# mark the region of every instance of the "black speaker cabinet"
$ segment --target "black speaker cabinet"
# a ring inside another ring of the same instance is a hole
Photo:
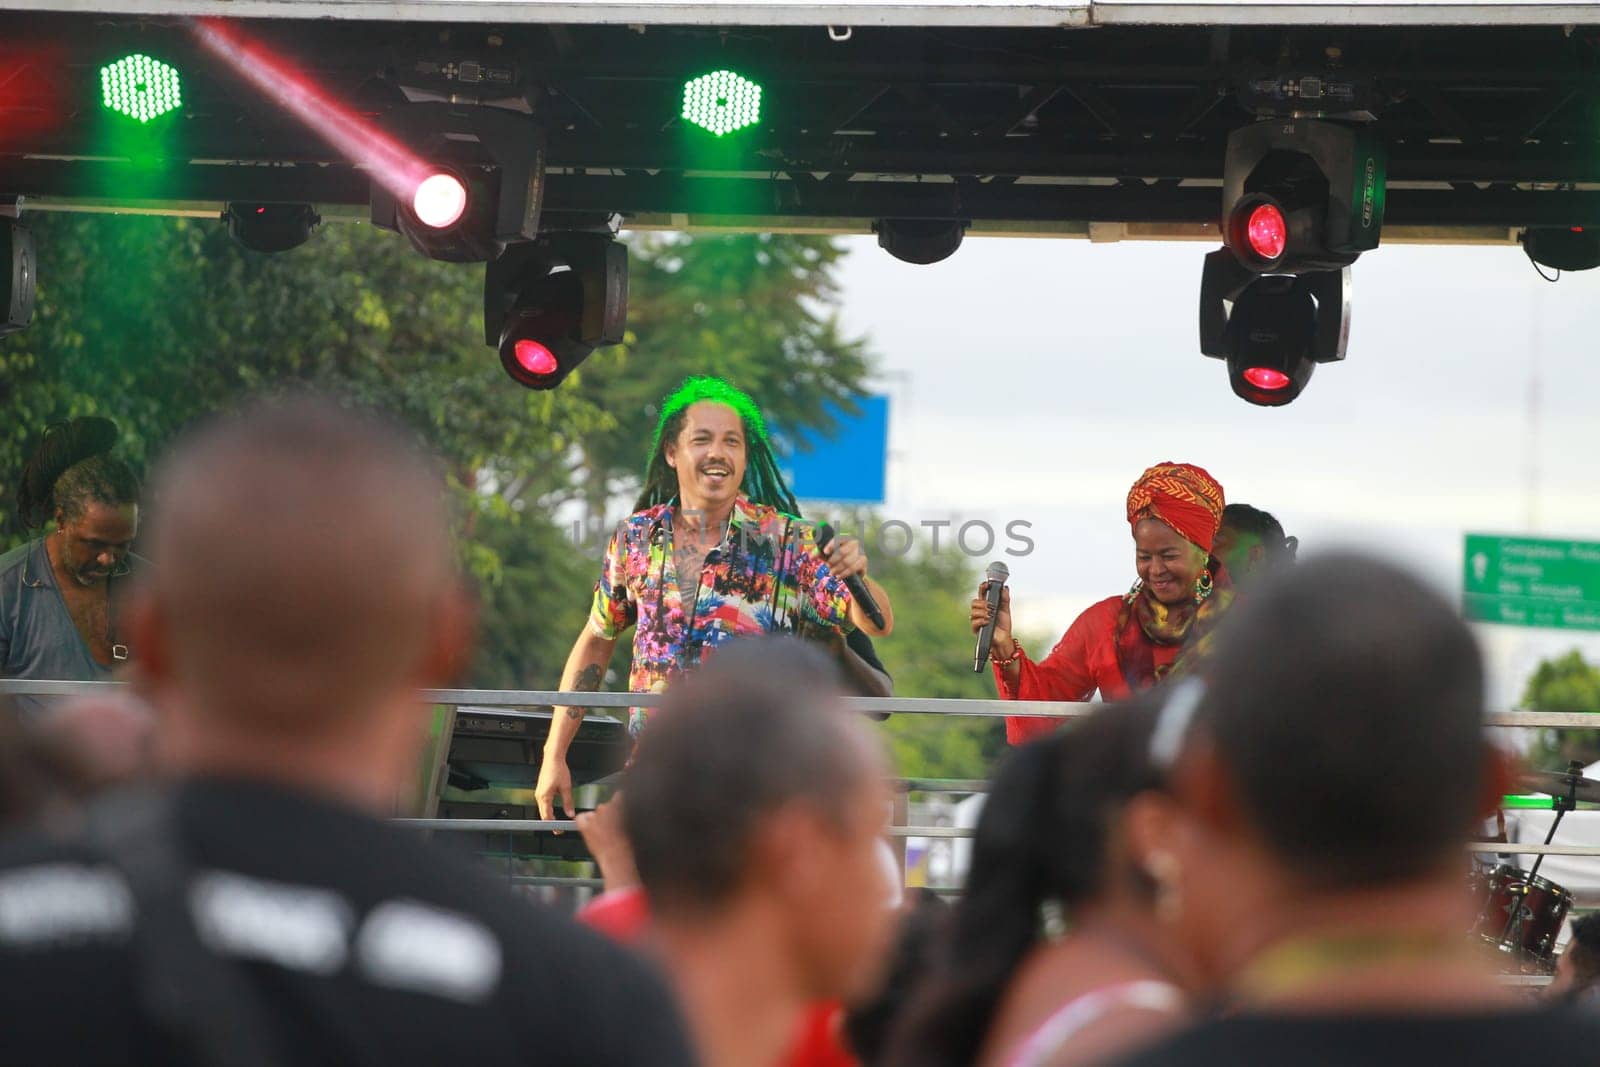
[[[537,783],[544,743],[556,710],[547,706],[530,710],[477,707],[459,707],[448,749],[449,782],[454,788],[467,791],[492,787],[531,788]],[[611,717],[592,713],[584,719],[568,751],[567,760],[575,786],[599,780],[622,769],[627,754],[628,740],[625,723]]]

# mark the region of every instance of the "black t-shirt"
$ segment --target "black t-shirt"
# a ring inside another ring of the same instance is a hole
[[[888,677],[888,672],[876,654],[874,645],[870,638],[858,628],[854,628],[846,636],[846,645],[872,668]]]
[[[1600,1062],[1600,1019],[1565,1008],[1500,1013],[1419,1017],[1366,1015],[1333,1017],[1241,1016],[1201,1024],[1121,1063],[1120,1067],[1387,1067],[1513,1067],[1525,1064],[1572,1064]]]
[[[508,1067],[514,1064],[686,1067],[693,1062],[672,997],[646,963],[564,917],[519,898],[478,862],[353,810],[269,785],[197,780],[177,788],[172,807],[179,845],[187,855],[188,911],[202,942],[229,967],[286,1061],[295,1065]],[[9,1064],[174,1065],[189,1063],[172,1036],[146,1017],[129,942],[139,921],[126,880],[88,845],[29,835],[0,844],[0,1059]]]

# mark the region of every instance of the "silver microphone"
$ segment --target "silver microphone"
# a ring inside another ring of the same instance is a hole
[[[1001,601],[1001,594],[1009,575],[1009,568],[1004,562],[994,561],[989,565],[985,577],[986,590],[984,594],[990,610],[989,620],[978,632],[975,654],[974,673],[981,673],[990,655],[990,650]]]

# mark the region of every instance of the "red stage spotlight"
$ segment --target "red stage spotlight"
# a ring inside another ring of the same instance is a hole
[[[1225,157],[1222,208],[1224,242],[1244,268],[1258,274],[1298,274],[1341,269],[1378,244],[1386,196],[1386,155],[1373,129],[1336,122],[1305,119],[1289,123],[1270,118],[1231,132]]]
[[[411,200],[411,208],[418,221],[432,229],[445,229],[459,221],[465,213],[468,205],[468,192],[465,183],[456,175],[441,171],[430,175],[417,184]]]
[[[553,374],[558,368],[558,361],[549,348],[538,341],[530,339],[516,340],[514,347],[514,357],[517,363],[530,374],[540,376]]]
[[[1246,268],[1257,273],[1269,273],[1280,265],[1288,248],[1290,225],[1283,206],[1273,198],[1262,194],[1251,194],[1240,199],[1226,219],[1225,241]]]
[[[1278,370],[1266,367],[1250,367],[1243,371],[1243,378],[1258,389],[1274,392],[1288,388],[1292,383],[1289,376]]]
[[[501,331],[499,349],[502,366],[512,378],[525,387],[541,390],[555,388],[595,347],[578,339],[583,307],[583,291],[580,279],[574,271],[567,270],[532,279],[522,287]]]
[[[1238,261],[1236,250],[1221,249],[1207,255],[1202,280],[1199,323],[1201,353],[1226,361],[1230,385],[1235,394],[1253,405],[1274,407],[1291,403],[1303,392],[1317,364],[1344,359],[1349,327],[1349,269],[1296,275],[1255,273]]]
[[[498,257],[510,245],[528,241],[537,236],[544,174],[544,133],[532,116],[490,107],[460,107],[439,103],[416,103],[394,108],[380,118],[385,128],[429,161],[411,174],[403,192],[396,196],[375,182],[372,190],[371,217],[376,226],[401,232],[419,251],[433,259],[452,262],[488,262]]]
[[[513,379],[525,387],[544,390],[556,387],[598,346],[622,343],[625,333],[627,286],[627,252],[607,231],[548,234],[535,243],[513,245],[485,270],[485,342],[498,346],[502,366]]]
[[[1282,211],[1274,203],[1261,203],[1251,211],[1246,225],[1248,243],[1255,255],[1264,260],[1274,260],[1282,255],[1287,243],[1287,227]]]

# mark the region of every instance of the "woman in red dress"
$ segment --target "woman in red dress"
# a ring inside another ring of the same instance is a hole
[[[1084,611],[1045,659],[1034,663],[1011,634],[1010,589],[1003,590],[992,645],[992,662],[1002,700],[1084,701],[1098,691],[1104,700],[1118,700],[1150,688],[1173,673],[1187,669],[1205,653],[1213,627],[1233,598],[1226,574],[1211,553],[1225,503],[1222,486],[1203,469],[1189,464],[1161,463],[1146,470],[1128,493],[1127,514],[1134,540],[1137,580],[1128,593],[1103,600]],[[1053,730],[1059,720],[1015,715],[1007,718],[1007,740],[1013,745]],[[970,607],[974,633],[988,622],[990,611],[981,591]]]

